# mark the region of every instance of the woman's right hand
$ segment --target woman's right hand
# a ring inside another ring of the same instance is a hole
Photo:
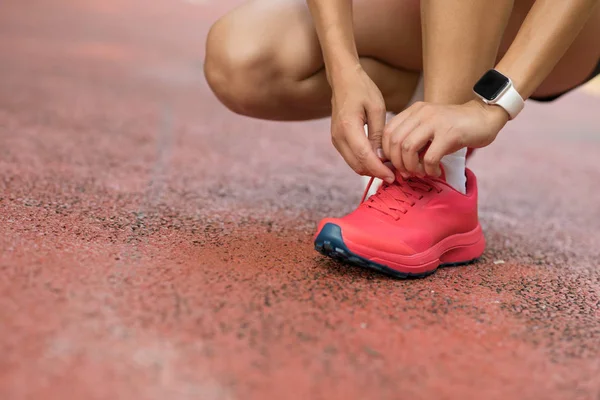
[[[379,156],[376,152],[381,148],[381,143],[386,117],[386,109],[384,100],[380,90],[358,63],[355,67],[349,67],[330,79],[333,93],[332,100],[332,117],[331,132],[333,145],[352,169],[360,175],[374,176],[390,183],[395,180],[395,174],[383,163],[381,149]],[[368,124],[369,138],[364,133],[364,123]]]

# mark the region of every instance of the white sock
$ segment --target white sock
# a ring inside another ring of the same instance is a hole
[[[466,166],[466,158],[467,148],[464,148],[454,153],[444,156],[441,161],[444,171],[446,182],[456,190],[464,194],[466,193],[466,176],[465,172]]]

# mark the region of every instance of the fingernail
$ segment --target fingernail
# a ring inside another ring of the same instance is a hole
[[[378,148],[376,151],[376,154],[380,159],[384,159],[385,156],[384,155],[382,148]]]
[[[408,179],[410,176],[411,175],[403,172],[400,173],[400,174],[404,179]]]
[[[395,177],[394,177],[389,176],[384,179],[388,184],[390,184],[394,183],[395,179]]]

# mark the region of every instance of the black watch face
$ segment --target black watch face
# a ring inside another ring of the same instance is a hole
[[[497,71],[492,69],[486,72],[480,80],[474,86],[473,90],[485,99],[489,101],[495,100],[509,84],[509,79]]]

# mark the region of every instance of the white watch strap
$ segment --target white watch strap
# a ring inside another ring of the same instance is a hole
[[[518,92],[514,87],[511,81],[510,87],[493,103],[500,106],[505,109],[508,113],[511,120],[515,118],[521,111],[524,107],[524,101]]]

